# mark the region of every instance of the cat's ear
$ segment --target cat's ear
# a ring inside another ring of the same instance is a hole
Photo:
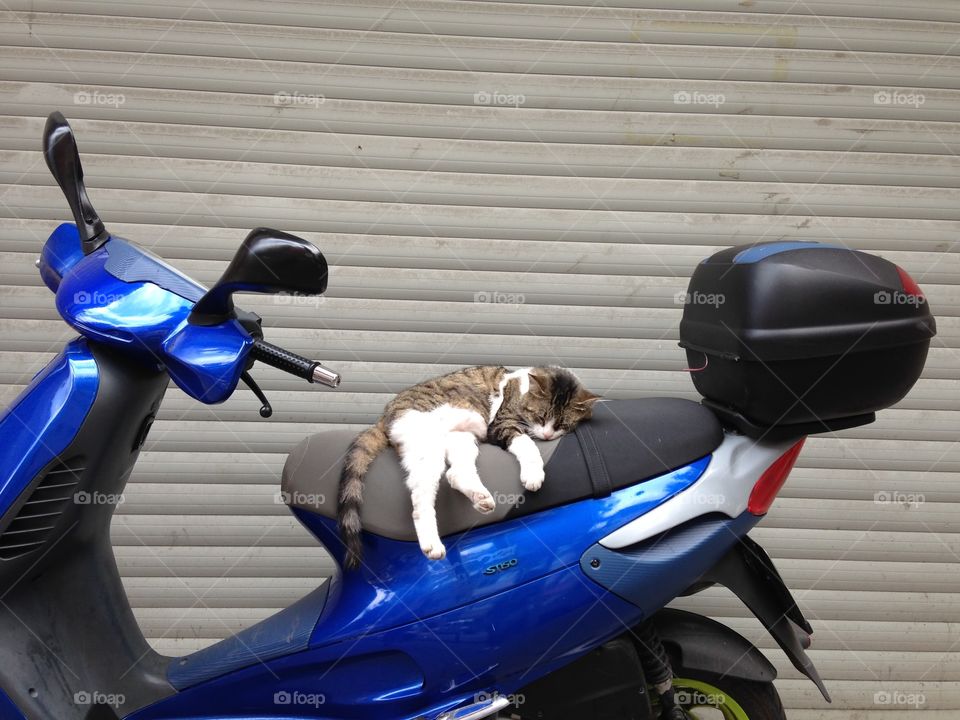
[[[529,373],[530,382],[530,391],[536,396],[549,396],[550,392],[550,379],[544,375],[534,372]]]
[[[600,396],[584,388],[580,388],[574,397],[573,403],[586,409],[592,408],[594,404],[600,397]]]

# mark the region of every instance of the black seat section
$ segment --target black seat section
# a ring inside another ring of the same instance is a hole
[[[489,515],[480,515],[466,498],[442,481],[436,504],[441,537],[473,528],[593,497],[601,497],[613,491],[674,470],[712,452],[722,442],[722,427],[711,411],[697,403],[676,397],[599,401],[591,420],[583,424],[573,433],[551,442],[536,441],[545,462],[546,479],[539,492],[524,492],[519,480],[519,465],[511,454],[493,445],[481,444],[478,467],[482,480],[498,501],[497,509]],[[292,450],[283,469],[283,498],[289,505],[335,519],[338,483],[344,456],[355,432],[349,430],[320,433],[307,438]],[[411,541],[416,539],[411,516],[412,507],[397,454],[391,447],[375,460],[366,476],[362,517],[365,530],[393,539]],[[512,504],[506,501],[523,498]]]

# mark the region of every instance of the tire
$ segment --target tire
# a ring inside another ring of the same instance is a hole
[[[674,685],[676,703],[685,709],[690,717],[700,720],[786,720],[786,716],[779,696],[772,682],[760,682],[750,681],[677,667],[675,671]]]

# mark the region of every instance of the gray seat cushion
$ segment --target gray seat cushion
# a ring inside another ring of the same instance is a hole
[[[615,490],[676,469],[711,452],[722,442],[722,427],[709,409],[690,401],[671,397],[599,402],[589,423],[589,431],[604,460],[604,491]],[[478,465],[482,480],[498,502],[495,511],[487,516],[477,512],[466,498],[442,481],[436,504],[441,537],[598,495],[577,432],[550,442],[536,441],[545,462],[546,478],[543,486],[537,493],[525,493],[520,483],[518,463],[512,455],[493,445],[481,444]],[[343,460],[355,432],[346,430],[325,432],[308,437],[292,450],[284,467],[282,489],[284,501],[290,506],[335,519],[338,487]],[[363,518],[364,530],[389,538],[412,541],[416,539],[411,515],[412,506],[396,451],[389,447],[374,461],[365,479]]]
[[[339,480],[346,452],[356,433],[349,430],[323,432],[309,437],[296,446],[289,456],[283,470],[282,497],[288,505],[335,518]],[[498,502],[493,514],[484,515],[475,510],[469,500],[442,481],[437,500],[438,522],[441,536],[460,532],[473,526],[487,524],[504,519],[510,509],[509,501],[523,502],[523,490],[519,480],[519,467],[514,457],[497,446],[481,443],[478,461],[478,469],[485,484]],[[412,503],[404,481],[405,476],[396,451],[391,447],[379,455],[370,467],[364,483],[364,506],[361,514],[364,530],[386,537],[403,540],[416,540],[412,517]],[[537,442],[546,463],[560,442]]]

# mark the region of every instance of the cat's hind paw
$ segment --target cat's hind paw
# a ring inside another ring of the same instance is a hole
[[[542,467],[525,470],[522,469],[520,475],[521,485],[528,491],[534,492],[540,489],[544,481],[545,477],[544,471]]]
[[[476,492],[472,494],[473,506],[477,511],[483,514],[488,514],[494,511],[496,504],[494,497],[489,491],[485,490],[482,492]]]
[[[431,560],[440,560],[446,557],[446,548],[440,540],[433,541],[435,542],[425,544],[421,544],[421,550],[426,557]]]

